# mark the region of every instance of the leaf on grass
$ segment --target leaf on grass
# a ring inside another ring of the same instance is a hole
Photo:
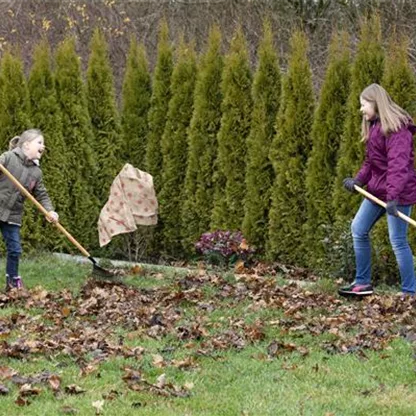
[[[142,380],[142,376],[140,371],[129,368],[125,368],[125,373],[122,378],[125,382],[129,383],[133,383],[138,382]]]
[[[6,385],[0,384],[0,395],[5,395],[9,394],[9,389],[5,386]]]
[[[19,406],[28,406],[30,403],[31,402],[27,399],[21,396],[17,396],[19,397],[15,400],[15,404],[17,404]]]
[[[98,370],[98,365],[88,364],[88,365],[81,367],[80,372],[80,376],[86,376]]]
[[[157,383],[156,381],[155,386],[161,389],[166,385],[166,374],[162,374],[158,377],[157,378]]]
[[[189,369],[198,367],[197,363],[195,362],[195,358],[193,357],[188,357],[183,360],[173,360],[172,363],[174,367],[181,369]]]
[[[192,382],[186,382],[183,387],[185,387],[183,388],[189,391],[193,389],[194,387],[194,383]]]
[[[166,361],[165,363],[164,357],[158,354],[152,354],[153,365],[158,368],[161,368],[166,366]]]
[[[121,393],[115,390],[111,390],[109,393],[105,394],[102,395],[103,399],[110,401],[112,401],[116,399],[120,396]]]
[[[14,384],[21,385],[27,384],[32,382],[32,379],[29,377],[22,376],[18,374],[16,374],[11,377],[11,380]]]
[[[276,341],[272,341],[267,348],[267,350],[269,357],[276,357],[283,353],[284,352],[291,352],[296,351],[300,353],[300,354],[304,356],[308,354],[309,354],[309,350],[305,347],[299,346],[293,343],[285,343]]]
[[[32,385],[30,384],[25,384],[21,386],[19,390],[19,395],[22,397],[36,396],[39,395],[42,390],[40,388],[32,387]]]
[[[86,390],[74,384],[72,384],[65,387],[65,391],[66,393],[75,395],[84,393]]]
[[[92,405],[95,409],[95,413],[96,415],[100,415],[102,413],[104,404],[105,403],[104,400],[100,400],[92,402]]]
[[[58,375],[54,375],[54,374],[49,377],[48,382],[53,391],[57,391],[60,389],[61,379]]]
[[[253,342],[261,340],[263,340],[266,336],[263,324],[262,322],[257,321],[252,325],[246,326],[244,329],[245,334],[248,340],[252,341]]]
[[[1,367],[0,368],[0,380],[10,379],[11,378],[15,375],[17,375],[17,371],[9,367],[3,366]]]

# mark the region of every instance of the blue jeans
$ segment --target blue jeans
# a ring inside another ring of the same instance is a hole
[[[22,250],[20,240],[20,226],[0,221],[0,229],[4,240],[6,245],[7,253],[6,271],[7,275],[11,278],[19,276],[18,270],[19,264],[19,260]]]
[[[359,284],[371,284],[371,248],[370,244],[369,233],[374,225],[386,212],[384,208],[369,201],[370,200],[364,199],[352,223],[351,229],[352,233],[356,264],[356,282]],[[414,294],[416,289],[416,283],[414,271],[413,256],[407,238],[408,223],[398,217],[387,215],[388,229],[390,242],[396,257],[401,278],[402,290],[404,292]],[[413,207],[409,205],[398,206],[398,210],[409,216]]]

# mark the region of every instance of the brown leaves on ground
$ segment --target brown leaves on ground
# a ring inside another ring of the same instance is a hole
[[[310,346],[301,343],[303,338],[311,335],[318,346],[330,353],[357,353],[364,357],[367,349],[380,350],[386,348],[392,339],[399,336],[415,340],[416,304],[411,300],[402,301],[399,297],[388,295],[368,297],[360,302],[341,299],[336,296],[306,290],[295,283],[277,287],[274,277],[266,274],[271,270],[260,267],[238,274],[233,283],[219,275],[207,272],[201,268],[168,285],[149,289],[140,289],[121,284],[90,280],[76,297],[67,289],[57,292],[48,292],[41,288],[0,294],[0,306],[15,306],[20,311],[0,317],[0,354],[5,357],[30,359],[40,355],[56,357],[60,354],[72,356],[80,368],[80,378],[99,371],[100,363],[114,356],[133,357],[140,361],[146,353],[155,367],[161,369],[169,366],[187,370],[199,367],[198,360],[201,356],[214,357],[218,351],[230,349],[240,350],[251,344],[267,343],[261,354],[264,359],[274,359],[284,354],[296,353],[307,356]],[[41,392],[34,385],[42,383],[56,394],[80,394],[85,391],[77,385],[62,387],[59,376],[47,372],[30,377],[23,377],[7,367],[0,367],[0,382],[7,380],[21,386],[17,405],[28,405],[28,400]],[[177,386],[163,379],[153,384],[137,371],[127,368],[124,379],[130,389],[147,391],[162,395],[186,398],[190,388]],[[188,355],[176,360],[168,358],[164,351],[147,351],[133,342],[147,337],[163,340],[166,335],[183,343],[183,349]],[[279,339],[267,340],[267,330],[279,328]],[[290,278],[303,277],[303,270],[287,269]],[[8,394],[8,388],[0,383],[0,394]],[[97,414],[101,412],[101,402],[95,406]],[[323,340],[320,334],[332,334]],[[277,265],[273,270],[282,269],[284,265]],[[38,315],[33,315],[33,309],[40,310]],[[216,312],[216,318],[211,317],[211,312]],[[120,335],[120,328],[124,329],[124,335]],[[240,265],[241,272],[246,270]]]
[[[143,377],[141,373],[135,370],[126,367],[125,372],[123,379],[127,384],[130,389],[134,391],[145,391],[159,395],[167,397],[189,397],[190,391],[193,387],[193,383],[186,383],[183,387],[179,386],[167,381],[165,374],[161,374],[157,379],[156,383],[150,383]]]

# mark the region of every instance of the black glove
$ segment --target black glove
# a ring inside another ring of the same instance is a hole
[[[386,205],[386,210],[389,215],[396,216],[397,218],[398,214],[397,205],[397,201],[395,200],[390,200],[392,201],[388,201]]]
[[[362,186],[361,182],[360,182],[354,178],[345,178],[343,181],[343,185],[345,188],[346,189],[351,192],[356,192],[354,185],[356,185],[360,187],[362,187]]]

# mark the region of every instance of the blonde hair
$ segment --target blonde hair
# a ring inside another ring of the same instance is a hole
[[[412,121],[411,116],[403,109],[395,103],[393,101],[385,89],[376,83],[373,83],[364,89],[359,97],[373,104],[375,111],[380,119],[381,129],[384,135],[389,135],[390,133],[397,132],[402,126],[407,124]],[[362,140],[367,141],[369,134],[370,121],[367,121],[363,115],[362,124]]]
[[[9,143],[9,150],[11,150],[17,147],[22,147],[24,143],[29,142],[30,142],[36,139],[40,136],[44,137],[43,136],[42,132],[38,129],[31,129],[24,131],[20,136],[16,136],[11,139]]]

